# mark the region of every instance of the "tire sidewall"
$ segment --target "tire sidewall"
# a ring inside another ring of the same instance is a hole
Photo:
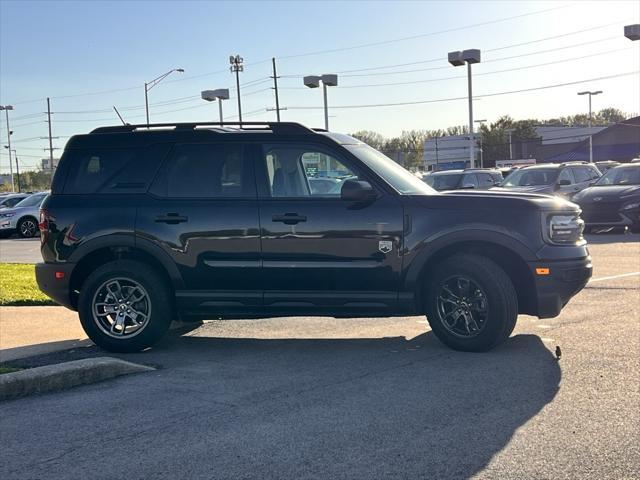
[[[91,340],[97,345],[107,350],[117,352],[133,352],[142,350],[155,344],[166,332],[171,322],[172,303],[170,299],[170,290],[155,270],[139,262],[123,260],[108,263],[100,267],[88,276],[81,288],[78,305],[78,312],[83,328]],[[93,299],[98,288],[109,279],[117,277],[122,278],[128,278],[141,284],[147,292],[151,305],[151,316],[141,332],[129,338],[117,339],[109,336],[100,329],[93,318]]]
[[[426,296],[427,316],[430,325],[435,335],[448,346],[457,350],[477,352],[489,350],[504,339],[506,331],[511,332],[509,324],[511,313],[508,306],[508,300],[498,282],[494,281],[491,272],[486,271],[483,265],[464,261],[464,257],[454,257],[445,261],[437,267],[427,286]],[[471,338],[463,338],[455,336],[442,324],[437,309],[437,299],[442,282],[453,275],[461,275],[469,277],[484,291],[488,302],[488,316],[486,325],[480,334]]]

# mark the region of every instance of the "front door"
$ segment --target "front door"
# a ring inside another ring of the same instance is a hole
[[[262,302],[260,271],[260,246],[257,199],[254,172],[254,158],[248,158],[244,145],[228,142],[210,144],[188,144],[176,145],[160,169],[148,193],[137,210],[136,233],[140,241],[147,240],[161,247],[177,266],[184,283],[184,290],[176,292],[177,300],[182,310],[222,314],[237,311],[259,313]]]
[[[310,144],[264,144],[257,170],[264,279],[264,303],[266,311],[277,314],[322,312],[335,315],[363,313],[379,313],[396,306],[402,257],[403,208],[398,198],[382,190],[350,161],[327,147]],[[377,198],[366,204],[358,204],[340,199],[342,182],[349,178],[369,181],[377,192]]]

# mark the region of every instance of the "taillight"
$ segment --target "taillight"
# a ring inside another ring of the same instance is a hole
[[[45,243],[48,237],[50,225],[52,218],[47,210],[43,209],[40,209],[39,229],[41,233],[41,243]]]

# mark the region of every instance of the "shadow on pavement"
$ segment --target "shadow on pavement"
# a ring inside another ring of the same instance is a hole
[[[599,233],[595,234],[589,234],[585,235],[585,239],[587,240],[588,244],[599,244],[622,243],[636,243],[640,242],[640,234],[624,233],[625,234],[617,233]]]
[[[158,364],[164,367],[153,375],[140,375],[51,395],[4,404],[3,423],[7,471],[35,477],[48,474],[46,460],[64,453],[64,462],[55,465],[60,478],[81,478],[105,462],[103,452],[95,444],[109,445],[109,466],[104,478],[178,477],[220,478],[468,478],[481,471],[515,434],[555,397],[562,376],[559,364],[537,335],[515,335],[499,348],[484,354],[457,353],[442,346],[430,332],[408,340],[403,337],[356,339],[277,339],[225,338],[172,335],[157,348],[141,354],[118,356],[134,362]],[[74,413],[61,419],[54,413],[61,407]],[[35,408],[39,413],[36,420],[27,413]],[[144,451],[144,462],[131,451]],[[117,440],[136,434],[127,443]]]

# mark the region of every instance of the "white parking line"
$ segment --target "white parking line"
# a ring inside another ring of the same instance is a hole
[[[636,272],[634,272],[623,274],[611,276],[603,277],[592,279],[588,282],[590,283],[609,280],[620,278],[640,275],[640,271]]]

